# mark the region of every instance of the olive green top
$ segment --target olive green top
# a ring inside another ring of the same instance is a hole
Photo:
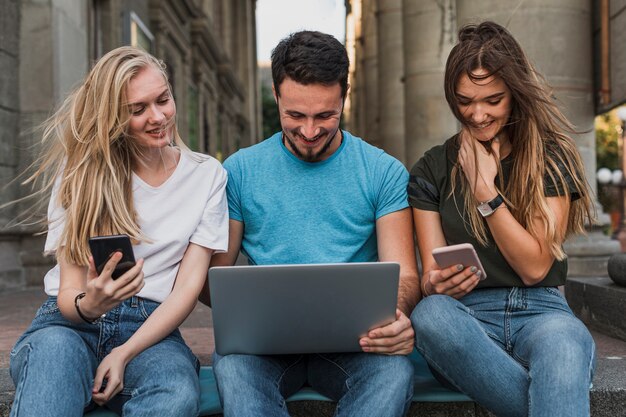
[[[487,279],[480,282],[476,288],[497,287],[521,287],[525,286],[521,279],[508,263],[496,245],[487,226],[488,246],[482,246],[472,235],[459,186],[454,195],[450,197],[451,183],[451,172],[458,155],[458,146],[454,136],[441,145],[435,146],[422,157],[411,170],[408,191],[409,204],[413,207],[422,210],[434,211],[440,213],[443,232],[447,244],[471,243],[475,248],[487,275]],[[554,262],[546,276],[537,286],[556,286],[565,284],[567,272],[567,260]],[[509,155],[501,161],[504,189],[508,183],[513,163],[513,158]],[[563,195],[563,187],[554,185],[546,172],[545,188],[545,196],[554,196]],[[572,201],[581,197],[574,188],[572,179],[563,168],[563,174],[570,192]]]

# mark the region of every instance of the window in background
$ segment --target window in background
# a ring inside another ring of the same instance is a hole
[[[148,52],[152,53],[152,45],[154,40],[154,36],[152,33],[135,12],[131,11],[129,15],[130,15],[130,45],[139,47],[143,49]]]

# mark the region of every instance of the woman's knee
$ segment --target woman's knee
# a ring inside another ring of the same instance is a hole
[[[442,327],[449,321],[447,318],[456,313],[461,305],[457,300],[451,297],[442,295],[432,295],[421,300],[417,305],[411,314],[410,319],[416,335],[430,334],[433,332],[440,332]]]
[[[547,317],[543,319],[541,324],[535,330],[535,334],[533,338],[537,343],[541,343],[549,349],[554,351],[563,356],[580,359],[583,357],[589,357],[595,352],[595,343],[590,333],[584,324],[575,317],[567,315],[555,315],[552,317]]]
[[[145,415],[168,415],[191,416],[197,415],[200,401],[200,388],[199,379],[192,365],[184,360],[177,360],[174,356],[173,360],[158,366],[148,366],[140,367],[134,366],[130,372],[139,372],[142,376],[129,375],[129,369],[127,369],[127,378],[129,383],[122,393],[130,397],[124,406],[130,415]]]
[[[71,329],[60,327],[48,327],[36,331],[21,340],[11,353],[11,375],[16,387],[14,407],[29,415],[43,415],[35,410],[43,410],[63,404],[63,410],[82,410],[90,401],[92,384],[96,363],[96,359],[80,336]],[[56,415],[65,413],[62,411]]]
[[[89,366],[95,359],[90,353],[89,349],[84,341],[77,332],[69,328],[57,326],[40,329],[33,333],[20,342],[11,353],[11,367],[12,373],[26,366],[26,362],[30,363],[30,367],[45,367],[49,372],[52,368],[59,369],[74,369],[76,363],[84,364],[86,369],[92,368]],[[53,377],[54,373],[49,376]]]
[[[174,415],[187,416],[197,415],[199,409],[200,399],[200,389],[196,376],[194,380],[189,379],[189,377],[181,378],[176,379],[170,386],[169,389],[164,397],[164,408],[169,409],[177,413]]]
[[[556,378],[560,379],[562,384],[568,384],[568,380],[575,384],[579,381],[585,381],[592,378],[595,361],[595,344],[591,335],[583,323],[576,318],[562,315],[556,315],[542,321],[541,325],[536,328],[532,338],[527,344],[535,346],[530,348],[533,352],[530,366],[552,374]]]

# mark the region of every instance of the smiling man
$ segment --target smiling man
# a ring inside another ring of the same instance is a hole
[[[248,355],[229,355],[215,358],[214,367],[225,416],[288,416],[284,400],[307,383],[323,394],[337,401],[342,414],[350,416],[401,416],[406,413],[413,393],[412,386],[413,368],[406,356],[413,348],[413,330],[407,317],[419,297],[411,214],[408,208],[406,189],[409,174],[400,162],[339,127],[348,85],[348,58],[345,48],[333,36],[304,30],[282,40],[272,53],[273,92],[279,111],[282,130],[259,144],[239,151],[226,160],[224,165],[229,174],[227,190],[230,214],[230,239],[228,252],[213,256],[212,265],[233,265],[241,249],[255,265],[280,264],[392,261],[400,263],[400,281],[396,321],[386,326],[375,329],[360,340],[361,353],[258,356]],[[206,291],[202,301],[209,300]]]

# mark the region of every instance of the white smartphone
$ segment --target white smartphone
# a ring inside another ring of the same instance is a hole
[[[457,264],[461,264],[465,267],[476,266],[481,272],[480,280],[484,280],[487,275],[480,261],[472,244],[468,243],[464,243],[462,244],[452,245],[433,249],[432,254],[439,267],[444,269]]]

